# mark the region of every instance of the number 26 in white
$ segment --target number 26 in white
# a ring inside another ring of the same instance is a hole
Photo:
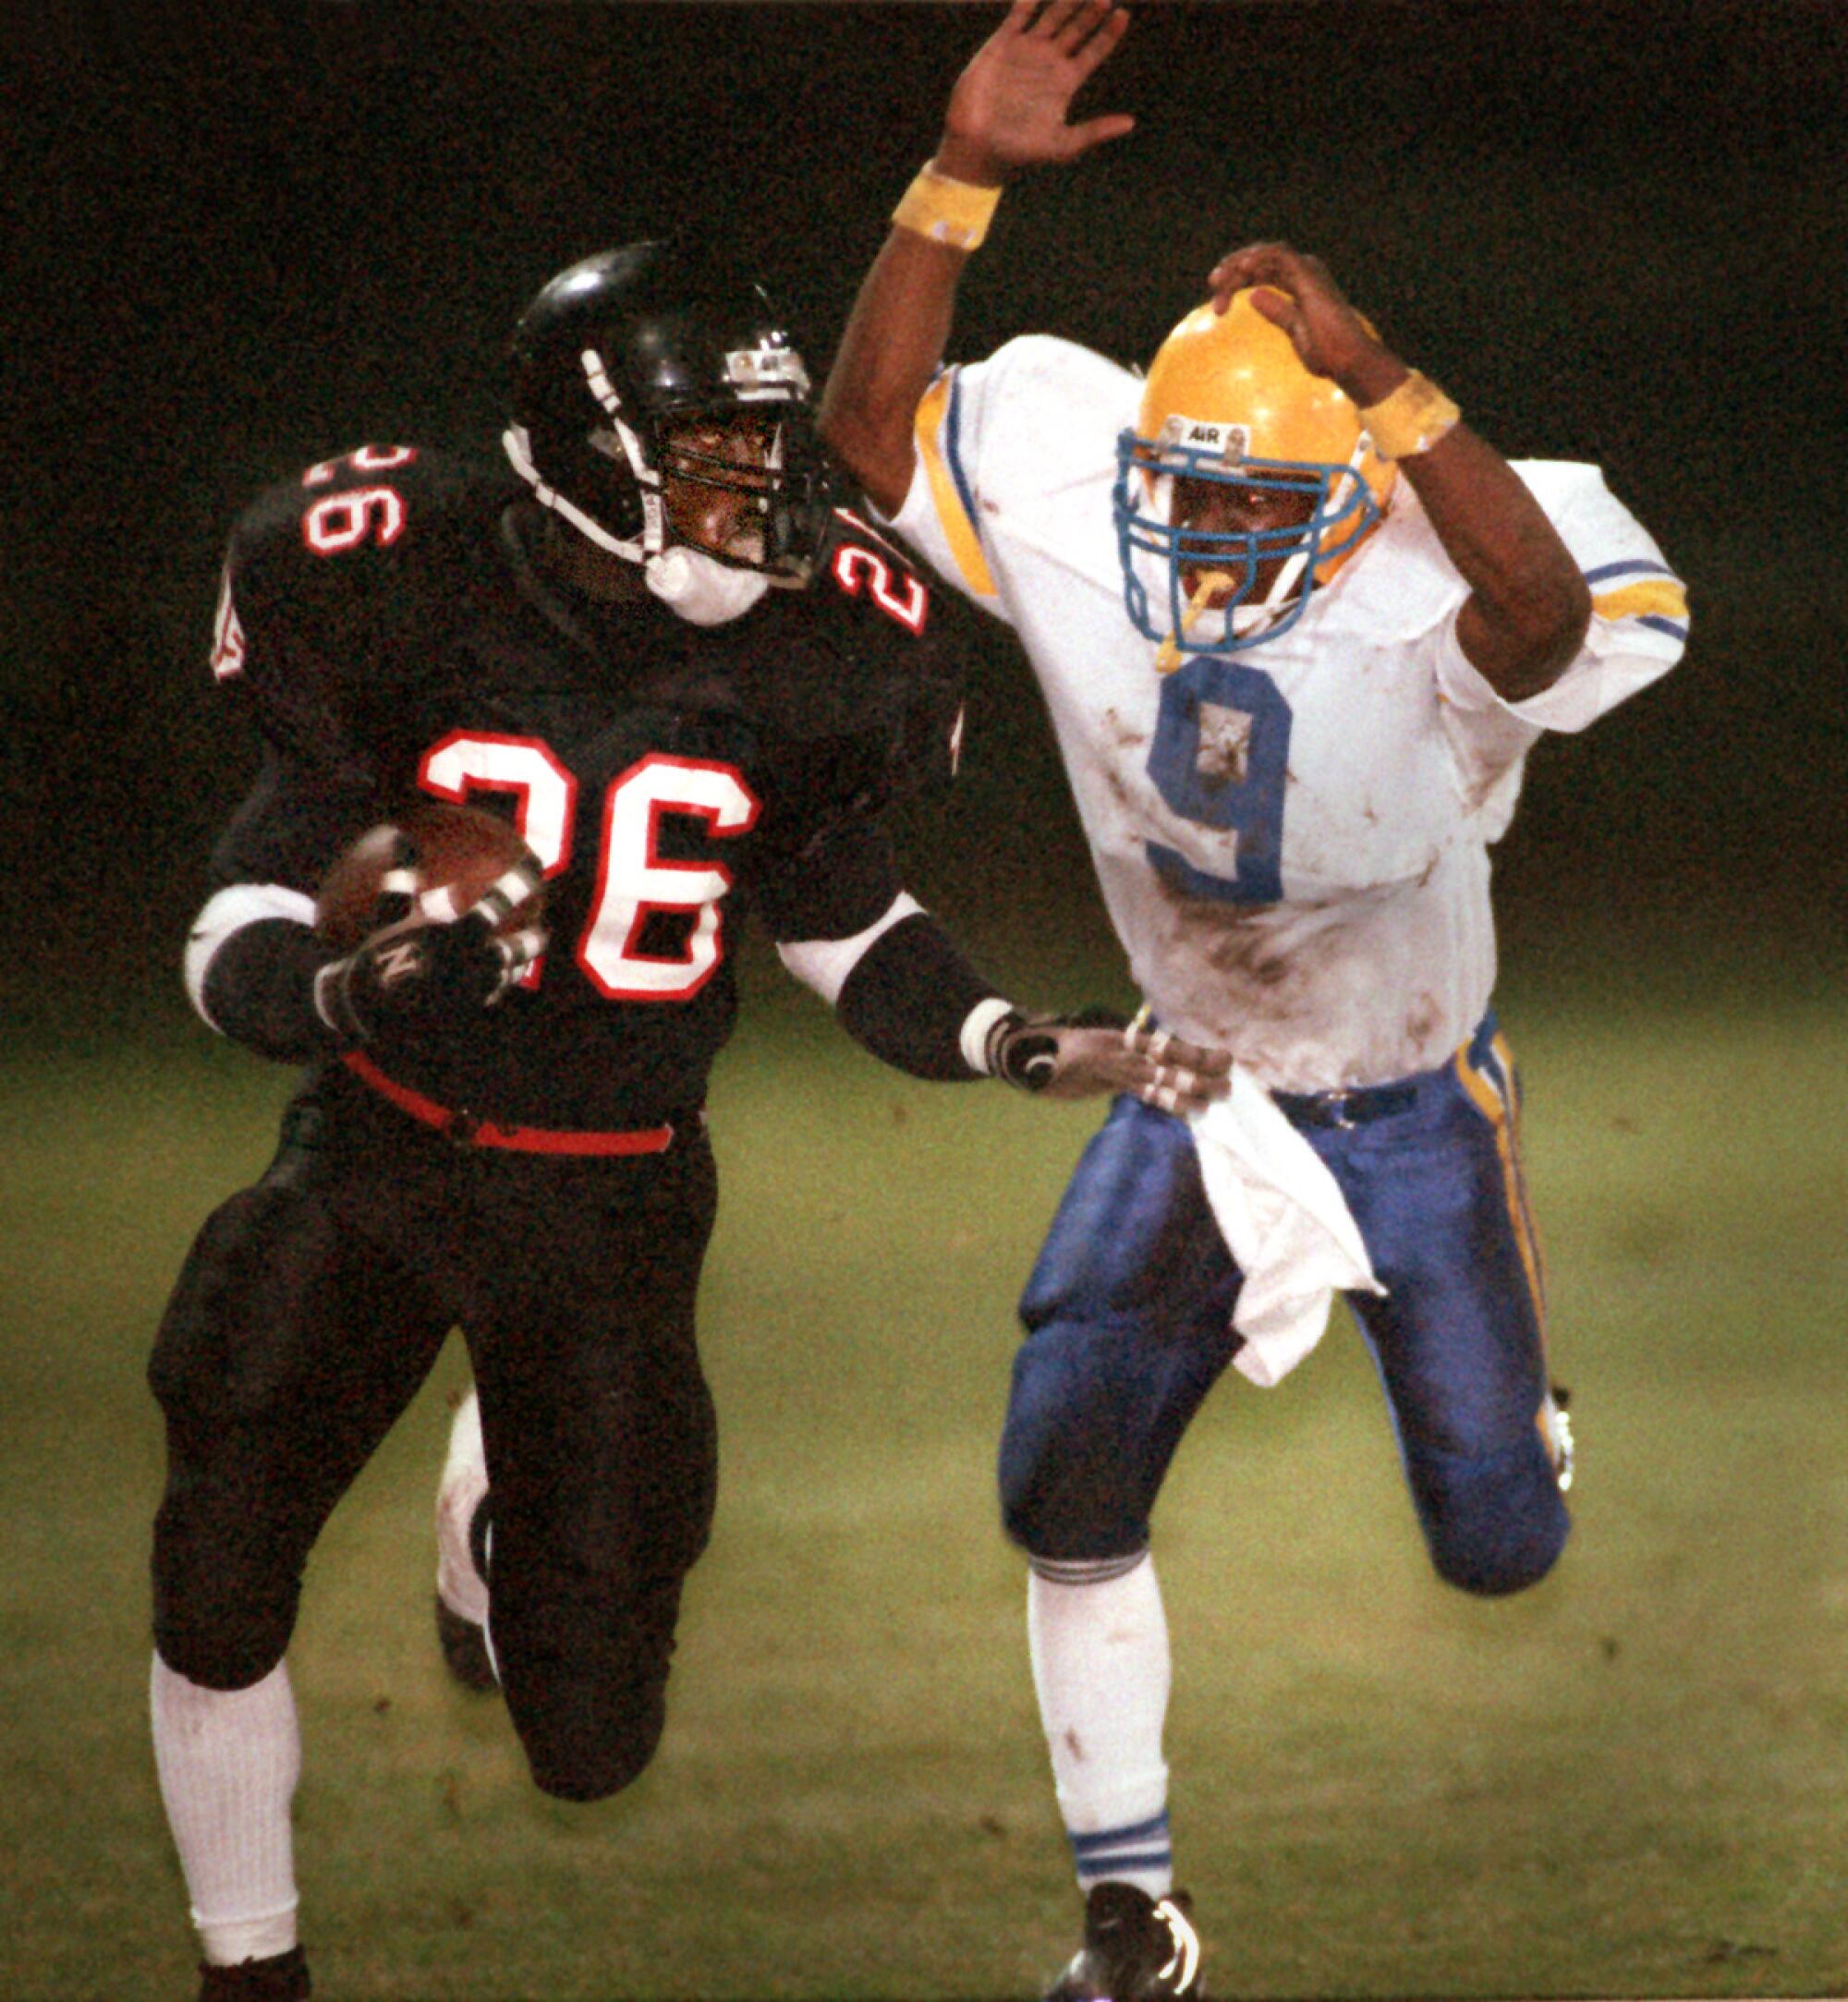
[[[590,917],[576,944],[577,961],[599,993],[616,1001],[682,1001],[692,999],[716,970],[722,956],[720,903],[733,882],[723,864],[665,860],[658,853],[659,821],[664,812],[701,818],[714,838],[740,835],[752,828],[761,809],[738,771],[728,764],[650,752],[610,783],[604,794],[597,870]],[[577,779],[541,739],[457,732],[433,745],[419,763],[419,784],[433,795],[463,804],[475,791],[514,795],[516,828],[551,878],[568,867],[578,787]],[[667,956],[641,952],[638,943],[649,916],[658,911],[694,915],[682,951]],[[522,975],[523,985],[537,985],[541,961]]]

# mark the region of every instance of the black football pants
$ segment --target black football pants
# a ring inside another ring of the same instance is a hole
[[[282,1147],[261,1181],[230,1198],[204,1223],[176,1283],[156,1341],[149,1377],[166,1420],[168,1473],[153,1537],[154,1640],[167,1665],[204,1686],[230,1690],[253,1685],[281,1660],[294,1627],[306,1559],[328,1515],[424,1380],[452,1325],[464,1331],[478,1384],[493,1503],[492,1626],[507,1703],[539,1787],[564,1799],[597,1799],[624,1786],[644,1768],[658,1743],[682,1583],[709,1536],[716,1493],[716,1421],[694,1342],[695,1288],[716,1208],[716,1173],[703,1128],[692,1122],[663,1156],[584,1160],[456,1147],[338,1076],[286,1115]]]

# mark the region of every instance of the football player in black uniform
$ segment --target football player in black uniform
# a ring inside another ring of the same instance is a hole
[[[748,907],[867,1049],[918,1077],[993,1076],[1062,1096],[1125,1089],[1184,1109],[1224,1090],[1225,1059],[1140,1033],[1025,1018],[985,983],[899,883],[878,815],[887,798],[948,767],[958,711],[924,582],[867,523],[830,504],[801,358],[760,290],[668,244],[640,243],[587,259],[544,286],[516,329],[506,463],[485,468],[413,445],[362,446],[261,499],[235,529],[215,624],[213,672],[261,736],[261,773],[219,843],[185,962],[190,996],[210,1025],[264,1055],[306,1065],[270,1169],[204,1223],[169,1300],[150,1369],[167,1430],[167,1479],[153,1534],[152,1725],[161,1789],[204,1947],[202,1996],[306,1996],[289,1832],[300,1744],[285,1662],[307,1557],[330,1512],[424,1379],[452,1324],[468,1339],[493,1486],[492,1634],[508,1707],[538,1786],[560,1799],[593,1801],[633,1780],[656,1747],[682,1581],[706,1543],[714,1498],[714,1415],[695,1348],[694,1297],[717,1194],[701,1100],[736,1005],[728,949]],[[335,950],[315,929],[317,887],[357,835],[418,797],[492,807],[515,823],[532,858],[468,913]],[[543,924],[520,922],[543,875]]]

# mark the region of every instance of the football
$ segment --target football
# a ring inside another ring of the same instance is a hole
[[[376,928],[415,915],[418,900],[444,892],[449,909],[425,907],[432,917],[459,916],[510,868],[523,863],[537,875],[539,863],[509,822],[481,808],[419,799],[355,839],[335,860],[321,886],[316,904],[316,931],[335,951],[348,952]],[[497,928],[505,933],[540,923],[545,897],[544,886],[516,907]]]

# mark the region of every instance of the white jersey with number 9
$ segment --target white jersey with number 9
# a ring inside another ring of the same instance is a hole
[[[1590,466],[1540,461],[1515,467],[1587,574],[1596,613],[1580,655],[1546,694],[1517,705],[1501,700],[1465,660],[1454,634],[1466,587],[1403,479],[1382,527],[1286,632],[1234,656],[1187,655],[1165,676],[1127,616],[1110,501],[1117,434],[1135,421],[1141,385],[1128,371],[1065,341],[1032,335],[939,378],[918,412],[918,465],[895,526],[945,579],[1015,628],[1039,677],[1109,910],[1138,987],[1161,1020],[1185,1037],[1227,1046],[1270,1087],[1302,1091],[1380,1082],[1439,1065],[1471,1034],[1488,1004],[1496,974],[1488,849],[1510,823],[1526,751],[1546,729],[1575,731],[1671,668],[1686,644],[1685,594],[1654,543]]]

